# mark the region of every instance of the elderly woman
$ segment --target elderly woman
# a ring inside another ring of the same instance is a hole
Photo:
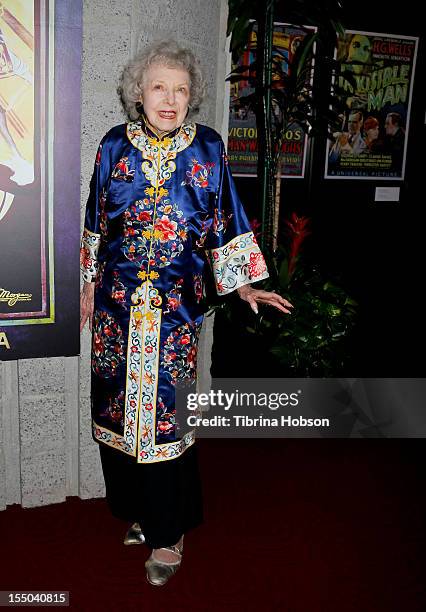
[[[249,283],[268,277],[266,266],[235,190],[223,142],[214,130],[188,120],[188,115],[197,113],[206,87],[198,63],[191,52],[170,41],[153,44],[125,67],[119,91],[130,122],[110,129],[99,145],[88,198],[81,252],[84,284],[81,296],[81,329],[88,319],[92,334],[92,431],[100,449],[108,505],[114,515],[133,523],[125,537],[125,544],[144,542],[153,550],[146,564],[148,582],[163,585],[181,564],[184,533],[202,522],[201,489],[192,430],[179,439],[175,430],[175,383],[195,380],[197,343],[203,319],[203,279],[208,261],[220,296],[236,290],[257,313],[257,303],[269,304],[287,314],[292,305],[277,294],[255,289]]]

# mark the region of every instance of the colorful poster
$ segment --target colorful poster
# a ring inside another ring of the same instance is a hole
[[[418,38],[413,37],[355,31],[346,31],[345,36],[338,41],[337,58],[340,65],[340,74],[337,78],[338,94],[345,110],[341,113],[341,129],[333,133],[334,141],[328,141],[326,154],[325,177],[345,179],[404,180],[412,92],[416,61]]]
[[[81,29],[65,28],[69,10],[65,0],[0,0],[0,305],[0,360],[53,355],[78,354],[79,346],[78,336],[69,325],[75,315],[62,313],[58,316],[57,307],[74,302],[63,295],[65,285],[78,292],[79,172],[79,121],[74,123],[78,133],[66,135],[70,129],[58,114],[57,101],[66,98],[65,107],[74,112],[73,119],[79,116],[79,88],[78,75],[70,69],[80,65]],[[70,46],[65,38],[75,36],[75,52],[65,56],[65,49]],[[71,272],[69,257],[75,247],[76,272]],[[75,227],[63,228],[62,223],[74,217]],[[69,183],[69,177],[75,177],[77,188]],[[70,204],[74,204],[77,214],[69,213]],[[70,168],[66,157],[78,165]],[[78,19],[78,11],[71,22]],[[68,60],[68,71],[63,70]],[[64,334],[61,328],[69,330]]]
[[[228,156],[234,176],[257,176],[257,133],[255,113],[251,110],[247,110],[240,104],[240,98],[252,94],[254,90],[248,79],[252,76],[249,70],[242,74],[248,78],[231,84],[230,101],[228,143]],[[291,124],[288,129],[282,145],[282,176],[290,178],[304,178],[307,144],[307,137],[302,128],[296,124]],[[288,73],[288,67],[298,46],[306,35],[306,30],[281,23],[275,23],[274,28],[273,42],[275,57],[275,61],[279,61],[284,73]],[[257,29],[255,25],[245,51],[237,64],[232,66],[232,71],[241,66],[250,66],[255,59],[257,38]],[[273,87],[281,86],[278,82],[278,76],[273,74]]]

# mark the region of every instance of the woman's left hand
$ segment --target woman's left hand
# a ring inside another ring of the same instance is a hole
[[[278,294],[274,292],[254,289],[251,285],[245,285],[236,290],[240,297],[244,300],[248,302],[254,312],[258,315],[258,309],[257,304],[266,304],[274,307],[284,313],[291,314],[291,309],[293,306],[290,302]]]

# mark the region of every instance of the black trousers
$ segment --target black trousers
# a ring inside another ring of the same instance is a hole
[[[106,488],[106,496],[108,507],[114,516],[130,523],[137,522],[141,524],[147,545],[152,548],[158,548],[175,544],[183,534],[203,522],[202,490],[195,443],[177,458],[152,464],[138,464],[135,459],[120,451],[99,443],[100,453]]]

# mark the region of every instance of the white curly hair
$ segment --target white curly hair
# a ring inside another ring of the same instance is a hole
[[[132,121],[138,119],[141,113],[140,99],[143,92],[144,77],[148,68],[153,65],[161,65],[173,68],[183,68],[189,73],[190,81],[189,116],[197,113],[205,95],[206,89],[206,83],[198,60],[190,49],[182,47],[174,40],[162,40],[153,43],[148,46],[139,54],[127,63],[121,75],[118,90],[125,112]]]

